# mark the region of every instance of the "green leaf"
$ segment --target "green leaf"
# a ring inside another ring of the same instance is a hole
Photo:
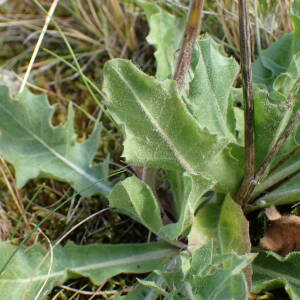
[[[292,50],[292,45],[294,37],[294,34],[286,34],[280,39],[274,43],[265,50],[261,51],[260,55],[254,63],[253,66],[253,78],[255,83],[263,84],[267,86],[270,91],[273,87],[273,84],[277,76],[282,73],[286,71],[290,63],[292,55],[295,54]]]
[[[208,180],[200,176],[189,176],[185,175],[187,176],[183,176],[184,182],[184,197],[179,209],[179,218],[178,222],[169,224],[160,229],[160,235],[168,237],[168,239],[172,240],[176,239],[180,235],[186,230],[189,229],[193,221],[195,211],[204,200],[203,195],[208,191],[214,187],[214,183],[210,180]]]
[[[128,215],[148,228],[152,232],[169,240],[174,240],[191,226],[195,210],[201,203],[203,194],[214,186],[212,182],[200,176],[184,176],[184,199],[179,209],[179,218],[178,222],[169,224],[163,227],[160,210],[156,199],[150,187],[136,177],[130,177],[119,183],[115,186],[109,197],[110,206],[118,209],[122,214],[122,212]]]
[[[169,295],[168,294],[168,293],[156,283],[154,281],[144,280],[138,279],[138,282],[146,287],[153,289],[157,292],[157,294],[165,296]]]
[[[262,89],[256,89],[255,94],[255,128],[256,150],[257,168],[259,168],[269,152],[272,150],[276,142],[288,123],[293,113],[293,107],[289,105],[287,97],[282,97],[277,101],[273,101],[268,95],[266,90]],[[291,136],[277,155],[273,163],[276,163],[292,150],[296,146]]]
[[[235,142],[236,140],[233,134],[230,130],[228,115],[233,108],[229,99],[233,84],[237,76],[239,69],[238,65],[234,59],[224,56],[222,47],[218,44],[210,37],[207,37],[197,42],[194,52],[191,66],[194,76],[189,85],[189,94],[186,99],[188,108],[199,123],[203,129],[205,126],[210,132],[219,136],[227,139],[231,142]]]
[[[177,216],[181,215],[180,214],[181,207],[184,200],[184,181],[182,172],[178,171],[166,171],[165,173],[164,180],[165,178],[168,182],[170,186],[170,190],[172,194],[172,198],[174,203],[175,209]]]
[[[286,181],[281,185],[279,187],[268,193],[264,194],[255,201],[252,206],[252,210],[266,207],[288,204],[300,201],[299,200],[300,194],[300,184],[299,186],[300,174],[294,176],[290,179]],[[274,173],[274,177],[270,176],[263,184],[267,183],[272,180],[277,181],[275,176],[279,176],[284,172],[291,171],[287,168],[280,170],[282,171],[275,174]],[[284,175],[288,176],[287,174],[291,172],[289,172]],[[290,167],[296,167],[295,165]],[[299,160],[298,163],[299,165]]]
[[[213,265],[214,249],[213,241],[212,239],[205,245],[195,250],[192,254],[191,268],[190,271],[191,275],[202,276],[207,274],[209,269]]]
[[[253,259],[253,255],[250,254],[242,256],[238,256],[232,252],[230,255],[224,256],[219,258],[219,262],[228,267],[217,270],[212,274],[204,276],[195,276],[192,285],[194,289],[196,295],[201,297],[203,297],[199,299],[212,300],[247,300],[249,295],[246,281],[245,276],[242,272],[246,267]]]
[[[130,216],[141,223],[145,226],[151,231],[155,233],[159,232],[163,225],[161,219],[160,209],[157,202],[155,197],[150,187],[136,177],[129,177],[115,186],[112,192],[109,196],[110,206],[118,209],[122,212]]]
[[[222,205],[223,199],[214,192],[212,192],[207,196],[208,200],[204,204],[197,212],[193,220],[191,230],[188,236],[188,245],[189,249],[193,252],[207,244],[210,240],[217,239],[217,234],[218,224],[220,216]]]
[[[249,224],[247,220],[244,215],[242,208],[228,195],[227,195],[222,205],[219,218],[217,230],[218,230],[218,238],[221,249],[221,253],[225,254],[233,251],[238,254],[244,254],[249,252],[251,248],[250,238],[249,233]]]
[[[23,300],[41,299],[52,290],[54,286],[61,284],[67,280],[83,276],[89,278],[93,284],[99,285],[111,277],[121,273],[142,273],[149,272],[159,267],[164,261],[168,259],[176,253],[176,249],[164,243],[104,245],[99,245],[79,246],[69,243],[64,247],[57,246],[52,253],[48,251],[38,244],[28,248],[21,247],[5,270],[1,275],[0,282],[0,290],[2,295],[5,295],[5,300],[25,299]],[[0,249],[1,253],[0,260],[0,266],[4,265],[7,260],[14,251],[14,247],[6,243],[0,243]]]
[[[92,161],[98,147],[100,131],[98,126],[88,140],[82,143],[76,143],[76,135],[74,131],[74,113],[71,106],[69,106],[68,117],[68,121],[63,125],[54,127],[51,122],[53,117],[54,107],[50,106],[45,95],[33,95],[27,90],[22,93],[19,97],[19,101],[10,100],[7,87],[0,86],[0,154],[14,166],[15,170],[18,187],[24,186],[29,179],[40,177],[49,177],[70,183],[74,188],[84,196],[88,196],[96,193],[100,193],[106,196],[111,190],[111,186],[107,183],[108,169],[107,164],[97,165],[92,165]]]
[[[139,300],[143,299],[152,300],[156,300],[158,296],[158,293],[154,290],[149,288],[149,287],[139,284],[137,284],[128,294],[123,296],[119,295],[115,296],[115,300]],[[146,277],[146,280],[154,282],[157,281],[158,275],[153,272]]]
[[[250,254],[242,256],[232,253],[225,255],[215,255],[211,241],[209,244],[192,253],[182,252],[178,260],[174,262],[169,270],[164,270],[155,272],[163,278],[165,283],[164,290],[169,292],[168,299],[194,299],[213,300],[217,299],[228,300],[234,299],[241,300],[247,299],[248,294],[246,281],[243,272],[242,272],[253,259],[254,255]]]
[[[160,7],[156,4],[144,1],[138,0],[138,4],[143,7],[146,14],[147,19],[150,29],[149,35],[147,37],[147,41],[157,49],[154,55],[155,55],[157,66],[156,74],[156,78],[160,79],[171,78],[174,73],[175,69],[176,57],[175,58],[176,50],[179,48],[185,25],[185,17],[181,17],[173,15]]]
[[[215,196],[205,205],[198,212],[194,219],[194,222],[189,237],[189,247],[193,250],[199,248],[212,239],[216,241],[221,253],[224,254],[230,253],[233,251],[239,254],[244,254],[249,252],[250,248],[250,243],[248,223],[241,208],[237,203],[233,201],[231,197],[227,195],[224,200],[215,198]]]
[[[299,53],[300,45],[300,36],[299,1],[297,0],[294,3],[292,13],[292,19],[294,24],[295,30],[294,32],[285,35],[266,49],[262,51],[258,58],[253,65],[253,78],[255,83],[263,84],[267,86],[269,90],[273,90],[275,81],[278,76],[283,73],[287,71],[295,54]]]
[[[259,293],[264,291],[268,291],[279,288],[284,288],[292,300],[300,300],[300,271],[299,267],[300,263],[300,254],[295,252],[296,253],[290,253],[287,257],[282,257],[272,252],[261,252],[256,258],[253,263],[253,285],[252,289],[254,293]]]
[[[220,189],[227,191],[236,189],[240,179],[240,172],[234,159],[227,151],[223,151],[229,142],[224,139],[219,138],[200,128],[197,122],[186,109],[182,100],[178,94],[175,81],[167,80],[160,82],[138,70],[133,64],[128,61],[117,59],[106,63],[104,70],[104,89],[108,96],[109,102],[109,109],[117,122],[124,127],[126,137],[124,145],[124,155],[129,163],[150,167],[163,168],[167,170],[184,171],[193,175],[201,175],[206,178],[210,178],[218,182]]]

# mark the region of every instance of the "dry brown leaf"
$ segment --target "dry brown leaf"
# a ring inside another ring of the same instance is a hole
[[[274,206],[266,210],[266,214],[271,223],[270,227],[269,227],[264,236],[260,241],[260,246],[264,249],[273,251],[281,255],[286,255],[290,252],[295,251],[300,251],[300,217],[294,215],[282,216],[277,210]]]

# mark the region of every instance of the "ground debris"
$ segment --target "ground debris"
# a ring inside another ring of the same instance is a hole
[[[266,209],[266,214],[271,223],[270,227],[269,227],[264,236],[260,241],[260,246],[264,249],[273,251],[279,254],[284,256],[293,251],[300,251],[300,217],[293,215],[282,216],[274,206]]]

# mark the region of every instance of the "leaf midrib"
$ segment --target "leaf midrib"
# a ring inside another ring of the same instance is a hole
[[[152,125],[165,143],[177,159],[182,167],[188,172],[192,174],[199,174],[186,159],[182,153],[178,150],[176,146],[171,139],[170,139],[165,131],[159,124],[155,118],[144,104],[139,98],[137,94],[135,93],[134,89],[132,89],[128,81],[122,75],[119,71],[112,66],[111,67],[112,69],[123,82],[124,84],[132,94],[137,103],[140,108],[145,114]]]
[[[77,173],[82,176],[86,179],[93,184],[97,184],[96,185],[100,190],[106,194],[108,194],[111,192],[112,188],[108,185],[101,182],[96,178],[87,173],[83,170],[81,169],[72,162],[68,160],[62,155],[53,149],[44,141],[39,137],[33,133],[30,129],[27,128],[17,119],[2,105],[1,104],[2,109],[22,128],[38,142],[52,154]]]
[[[13,278],[9,279],[1,278],[0,282],[14,283],[22,283],[33,282],[37,281],[48,280],[55,277],[64,276],[67,271],[73,271],[78,273],[96,269],[120,266],[135,263],[140,263],[144,261],[146,262],[148,261],[155,260],[170,256],[172,254],[176,253],[175,247],[174,249],[168,249],[158,250],[128,257],[119,259],[107,260],[103,262],[99,263],[86,265],[77,267],[70,267],[66,266],[65,270],[60,271],[49,274],[32,277],[21,279],[17,279]]]

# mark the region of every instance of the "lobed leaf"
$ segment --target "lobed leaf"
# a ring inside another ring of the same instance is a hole
[[[209,132],[225,138],[232,142],[236,142],[235,136],[229,129],[235,125],[228,123],[232,120],[227,117],[233,108],[232,104],[229,100],[233,85],[239,71],[238,65],[234,59],[226,57],[223,53],[220,45],[213,41],[212,37],[205,37],[197,42],[193,55],[191,70],[194,76],[189,85],[189,93],[186,99],[187,106],[202,128],[207,128]]]
[[[147,41],[156,48],[155,54],[156,62],[156,78],[161,79],[171,78],[175,70],[176,58],[175,54],[180,45],[181,38],[184,31],[185,21],[186,23],[185,17],[181,16],[181,17],[174,15],[161,8],[156,4],[140,0],[138,0],[138,4],[144,9],[150,29],[149,35],[147,37]]]
[[[175,82],[170,80],[160,82],[138,70],[133,64],[128,61],[117,59],[106,63],[104,70],[104,89],[108,96],[109,102],[109,109],[117,122],[124,127],[126,137],[124,145],[124,155],[129,163],[150,167],[162,168],[169,170],[185,171],[189,174],[202,176],[216,181],[222,190],[231,191],[237,188],[241,175],[235,160],[230,154],[228,149],[224,150],[228,143],[226,139],[218,137],[201,128],[197,122],[186,109],[185,105],[178,94]]]
[[[74,128],[74,113],[71,106],[69,106],[68,119],[64,125],[53,127],[52,122],[54,108],[50,106],[45,95],[34,95],[27,90],[22,93],[19,97],[19,101],[12,100],[9,96],[7,87],[0,86],[0,154],[14,166],[16,175],[17,184],[20,188],[25,185],[29,179],[40,177],[49,177],[70,183],[82,195],[87,196],[98,193],[106,195],[111,191],[111,187],[107,181],[108,173],[108,168],[107,163],[99,165],[92,165],[92,161],[97,151],[100,132],[100,127],[98,126],[88,140],[82,143],[77,143]]]

